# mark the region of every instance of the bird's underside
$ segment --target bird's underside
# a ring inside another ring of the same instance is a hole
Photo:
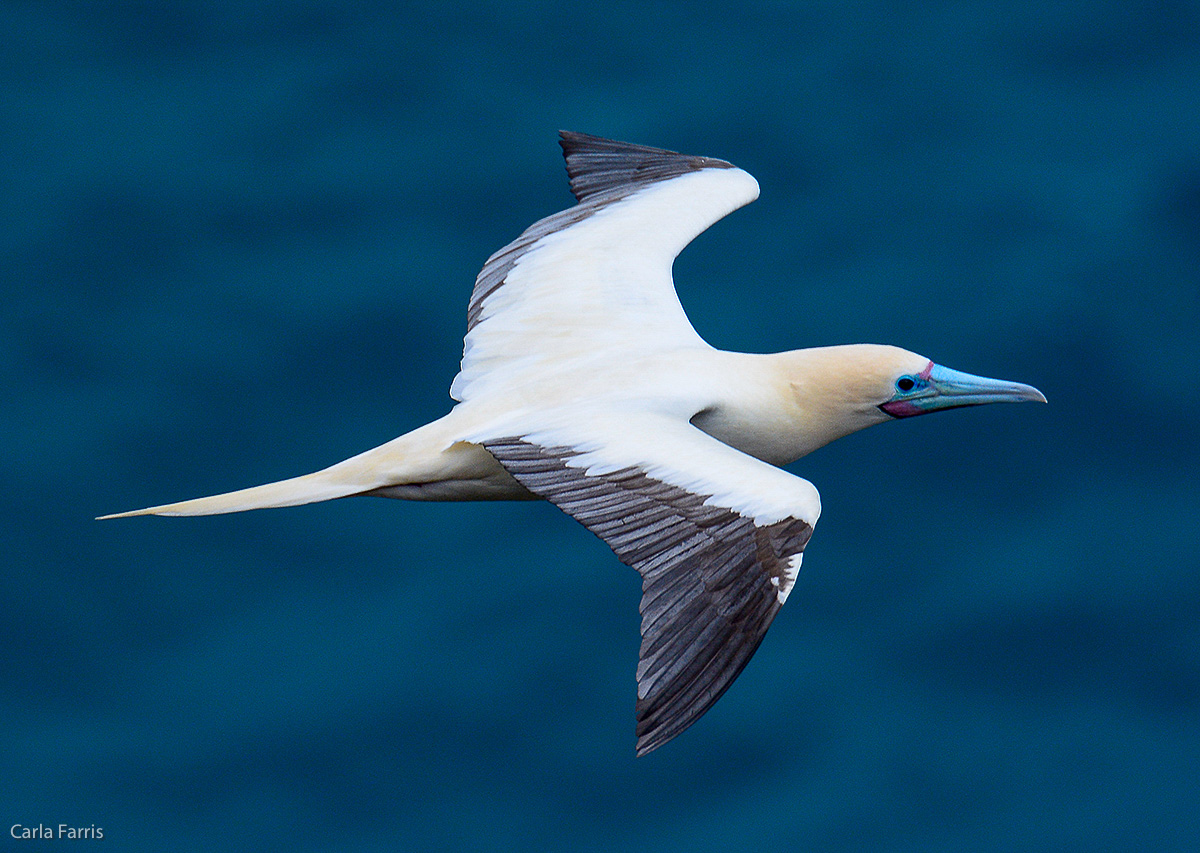
[[[726,162],[565,132],[561,140],[576,206],[537,222],[487,261],[471,294],[461,370],[450,388],[457,405],[446,416],[378,447],[312,474],[240,491],[118,514],[203,515],[367,495],[417,500],[548,499],[598,536],[642,576],[642,640],[637,671],[637,752],[644,755],[679,734],[707,711],[742,671],[794,585],[803,553],[821,510],[813,485],[776,467],[863,426],[934,409],[1011,399],[1039,399],[1034,389],[946,370],[900,349],[862,345],[761,356],[715,351],[692,330],[675,293],[670,267],[679,250],[716,220],[758,197],[755,179]]]

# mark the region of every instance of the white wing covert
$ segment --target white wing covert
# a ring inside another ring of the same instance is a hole
[[[451,387],[451,397],[462,402],[487,389],[501,388],[564,367],[575,369],[599,353],[638,352],[657,347],[706,346],[682,312],[671,276],[672,261],[692,239],[725,215],[758,197],[755,178],[726,162],[563,131],[560,139],[577,205],[533,224],[520,237],[491,256],[477,278],[468,309],[468,325],[461,368]]]

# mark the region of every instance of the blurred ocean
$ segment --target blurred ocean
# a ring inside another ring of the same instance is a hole
[[[1200,381],[1200,4],[1193,2],[678,3],[5,2],[0,5],[0,388],[0,825],[100,827],[105,849],[139,851],[627,850],[896,851],[1191,851],[1200,849]],[[869,429],[790,466],[820,488],[825,508],[796,589],[746,672],[706,718],[658,753],[633,759],[639,581],[600,541],[549,505],[349,501],[225,517],[94,522],[93,516],[304,474],[380,443],[448,411],[472,280],[486,257],[536,219],[571,204],[555,134],[561,127],[731,160],[760,179],[762,198],[705,233],[675,265],[680,295],[698,330],[717,347],[755,351],[863,341],[897,344],[963,370],[1036,384],[1051,404],[973,409]]]

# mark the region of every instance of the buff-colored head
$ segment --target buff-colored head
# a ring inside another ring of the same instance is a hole
[[[938,365],[925,357],[893,346],[860,344],[799,350],[788,354],[790,383],[809,438],[807,451],[871,425],[941,410],[999,402],[1046,401],[1040,391],[1028,385],[976,376]]]

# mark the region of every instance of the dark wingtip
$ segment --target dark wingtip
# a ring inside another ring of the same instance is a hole
[[[604,154],[613,155],[628,154],[686,156],[670,150],[621,141],[576,131],[558,130],[559,142],[566,159],[576,154]]]
[[[564,158],[573,153],[581,146],[590,141],[605,141],[602,138],[578,132],[560,129],[558,132],[559,139],[559,143],[563,150]]]
[[[573,131],[559,130],[559,143],[562,148],[572,192],[579,201],[604,193],[611,193],[615,196],[652,183],[706,168],[733,168],[731,164],[723,160],[681,154],[676,151],[614,140],[598,136]]]

